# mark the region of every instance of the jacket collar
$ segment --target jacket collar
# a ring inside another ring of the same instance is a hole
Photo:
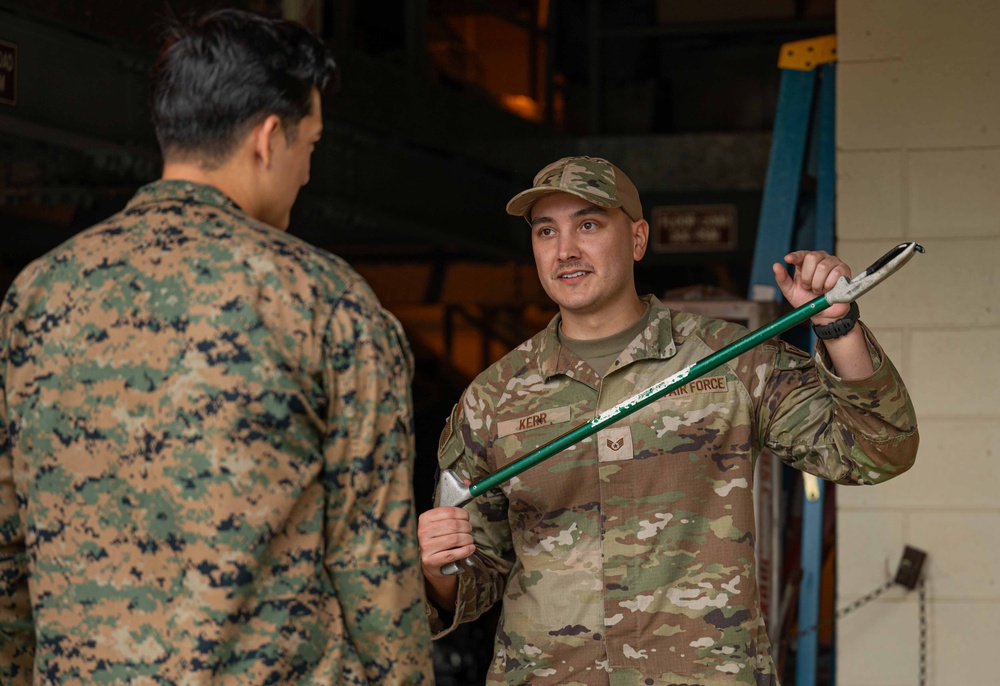
[[[230,211],[243,214],[242,209],[231,199],[215,187],[183,180],[165,180],[161,179],[148,184],[141,187],[127,204],[127,209],[132,209],[142,205],[154,204],[166,201],[187,204],[206,204]]]
[[[547,380],[559,374],[577,379],[594,387],[600,385],[601,379],[594,370],[559,341],[558,332],[562,316],[557,314],[543,331],[534,338],[538,348],[536,359],[538,372]],[[651,309],[649,325],[620,353],[617,371],[636,361],[648,359],[667,359],[676,354],[676,346],[672,336],[671,315],[669,309],[654,296],[648,295],[641,299],[649,304]]]

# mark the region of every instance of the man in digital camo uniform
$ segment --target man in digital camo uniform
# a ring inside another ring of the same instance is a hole
[[[685,685],[776,684],[776,679],[758,599],[754,557],[753,466],[765,446],[794,467],[843,484],[875,484],[891,478],[912,466],[918,442],[914,412],[900,377],[852,307],[837,304],[812,319],[822,337],[814,358],[776,340],[760,346],[531,469],[462,508],[439,507],[422,514],[418,528],[432,627],[439,637],[502,601],[489,684]],[[654,297],[637,296],[632,269],[647,247],[648,231],[636,189],[623,172],[604,160],[580,157],[562,159],[539,172],[532,187],[512,198],[506,210],[528,220],[539,279],[560,310],[549,326],[480,375],[466,391],[441,436],[439,464],[475,481],[746,334],[741,326],[668,310]],[[795,273],[775,263],[775,278],[785,296],[796,308],[830,289],[841,275],[850,277],[849,266],[824,252],[796,252],[784,257]],[[442,564],[472,556],[458,577],[441,574]]]
[[[310,155],[322,129],[320,91],[336,69],[324,46],[300,25],[224,10],[187,27],[175,27],[154,69],[152,110],[165,161],[162,179],[140,189],[122,212],[83,232],[29,266],[13,283],[0,312],[0,679],[5,684],[429,684],[433,681],[412,501],[411,353],[397,321],[383,309],[365,282],[344,261],[285,233],[296,194],[309,178]]]

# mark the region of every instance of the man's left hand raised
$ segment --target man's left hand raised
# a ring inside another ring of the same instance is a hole
[[[824,294],[832,289],[841,276],[852,278],[852,272],[849,266],[837,257],[821,250],[807,251],[791,252],[783,258],[785,262],[794,267],[794,275],[790,275],[785,267],[778,263],[772,264],[776,282],[784,296],[793,307],[797,308]],[[835,304],[810,319],[814,325],[825,325],[844,317],[850,308],[850,304]]]
[[[785,256],[783,261],[794,267],[794,275],[790,275],[783,265],[776,263],[772,266],[776,281],[784,296],[793,307],[798,308],[832,289],[841,276],[851,279],[852,272],[849,266],[837,257],[820,250],[816,251],[795,251]],[[844,335],[823,342],[833,364],[833,371],[843,379],[864,379],[874,374],[874,367],[861,326],[856,325]],[[850,303],[838,303],[831,306],[811,318],[813,325],[820,326],[827,325],[845,317],[850,310]]]

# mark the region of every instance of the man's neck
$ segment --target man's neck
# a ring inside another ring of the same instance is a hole
[[[235,172],[226,165],[216,168],[208,169],[196,162],[173,161],[164,163],[163,171],[161,176],[162,180],[179,180],[211,186],[223,193],[251,217],[255,216],[256,208],[253,201],[253,194],[246,186],[241,175]]]
[[[572,312],[561,310],[561,332],[568,337],[579,340],[589,340],[608,337],[621,332],[633,324],[645,313],[646,304],[635,294],[633,294],[623,302],[602,308],[599,312],[588,313]]]

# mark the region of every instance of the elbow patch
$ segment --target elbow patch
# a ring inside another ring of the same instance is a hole
[[[775,356],[774,365],[777,369],[784,370],[791,370],[801,368],[810,364],[812,360],[811,356],[807,353],[781,340]]]
[[[438,466],[442,470],[451,468],[464,452],[464,447],[460,432],[455,429],[458,425],[459,405],[456,404],[447,420],[439,441],[438,452]]]

